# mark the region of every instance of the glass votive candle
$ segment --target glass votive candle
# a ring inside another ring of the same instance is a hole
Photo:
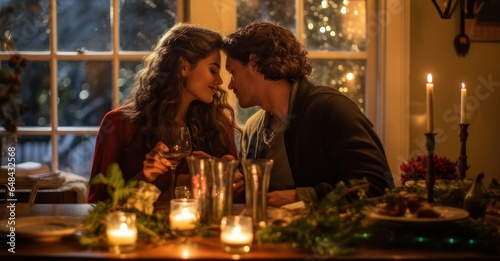
[[[224,216],[221,221],[220,228],[220,238],[222,245],[223,249],[227,252],[243,253],[249,252],[252,244],[253,238],[253,227],[252,218],[248,216],[234,215]]]
[[[136,248],[137,236],[136,217],[135,213],[118,211],[116,212],[112,212],[107,215],[106,232],[108,243],[109,250],[118,254],[131,251]]]
[[[199,221],[199,215],[198,202],[196,199],[186,198],[180,198],[178,199],[172,199],[170,202],[170,214],[169,212],[170,227],[174,233],[180,236],[192,236],[196,234]]]

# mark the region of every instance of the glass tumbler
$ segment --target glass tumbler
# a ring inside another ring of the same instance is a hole
[[[192,186],[193,198],[198,199],[200,210],[200,223],[205,226],[217,228],[220,224],[222,217],[231,214],[233,199],[233,189],[232,185],[235,173],[239,164],[239,160],[223,159],[191,156],[186,158],[188,163],[192,179]]]
[[[267,225],[267,195],[269,186],[271,171],[274,161],[270,159],[246,159],[241,161],[243,168],[245,183],[245,198],[246,202],[245,215],[251,216],[255,228],[262,227]]]

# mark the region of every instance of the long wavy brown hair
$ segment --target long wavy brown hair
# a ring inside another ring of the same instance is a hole
[[[250,55],[254,53],[253,60],[259,72],[263,74],[266,80],[280,80],[284,79],[292,83],[297,80],[309,77],[312,71],[312,67],[305,46],[298,41],[292,32],[284,28],[280,24],[266,21],[255,21],[250,24],[224,37],[224,42],[222,48],[228,56],[239,61],[245,65],[250,61]]]
[[[206,28],[184,23],[178,23],[160,37],[151,54],[146,57],[143,62],[144,67],[136,74],[134,87],[124,102],[125,108],[125,115],[133,121],[137,127],[138,141],[150,148],[156,144],[160,133],[175,125],[175,117],[178,111],[184,80],[181,74],[181,63],[184,58],[195,67],[201,59],[205,58],[215,51],[221,50],[222,38],[220,34]],[[191,103],[187,113],[186,122],[192,137],[193,150],[202,150],[216,157],[220,157],[229,153],[229,146],[228,131],[241,131],[235,123],[234,110],[228,103],[227,92],[219,86],[212,103],[207,104],[196,100]]]

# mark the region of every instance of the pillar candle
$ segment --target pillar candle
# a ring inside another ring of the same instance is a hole
[[[433,131],[433,90],[434,86],[432,82],[432,75],[428,74],[427,78],[426,91],[427,111],[427,129],[428,133],[432,133]]]
[[[462,124],[466,123],[466,112],[467,94],[467,90],[465,86],[465,83],[462,83],[461,88],[461,112],[460,123]]]

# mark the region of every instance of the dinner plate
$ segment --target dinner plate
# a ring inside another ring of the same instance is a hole
[[[433,209],[437,212],[441,214],[441,217],[437,218],[418,218],[414,216],[408,211],[407,211],[406,215],[402,216],[392,216],[384,215],[373,212],[368,213],[368,217],[375,220],[388,221],[410,223],[434,223],[447,222],[459,220],[469,217],[468,211],[458,208],[446,206],[434,206]]]
[[[15,228],[15,234],[21,236],[28,238],[35,241],[48,242],[52,242],[60,240],[62,237],[74,234],[82,223],[82,219],[78,217],[62,216],[36,216],[32,217],[18,217],[14,219],[15,224],[8,220],[0,220],[0,228],[3,232],[10,233],[11,228]]]

